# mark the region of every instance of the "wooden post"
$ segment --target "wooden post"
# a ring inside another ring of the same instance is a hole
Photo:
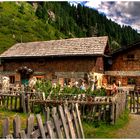
[[[13,97],[11,97],[10,108],[11,111],[12,109],[13,101]]]
[[[64,109],[65,113],[68,124],[70,132],[70,133],[71,138],[76,138],[74,127],[73,125],[71,116],[69,110],[68,112],[68,108],[65,104]]]
[[[36,115],[38,127],[40,131],[41,137],[45,139],[46,138],[44,129],[42,119],[40,114],[38,114]]]
[[[16,115],[13,121],[13,129],[14,133],[13,131],[14,135],[14,138],[19,138],[19,135],[21,127],[20,117],[17,115]]]
[[[26,110],[29,114],[31,112],[30,105],[30,96],[31,95],[27,94],[27,109]]]
[[[25,100],[25,93],[22,93],[22,99],[21,97],[23,111],[25,113],[27,113]]]
[[[9,103],[9,96],[7,96],[7,104],[6,108],[8,109]]]
[[[66,118],[64,115],[64,113],[63,109],[61,105],[59,105],[58,108],[60,116],[63,126],[65,134],[65,138],[68,139],[70,139],[69,130],[67,125]]]
[[[34,128],[34,115],[32,114],[31,113],[27,120],[27,138],[32,138],[30,136]]]
[[[75,107],[76,113],[78,120],[81,134],[82,138],[85,138],[82,125],[80,117],[80,113],[78,108],[78,104],[76,102]]]
[[[52,112],[52,116],[54,123],[57,135],[59,139],[63,139],[62,131],[61,130],[59,122],[58,116],[56,116],[56,107],[53,107]]]
[[[111,109],[111,117],[110,115],[111,119],[111,124],[115,124],[115,117],[116,119],[115,114],[115,104],[116,103],[112,102]]]
[[[47,131],[48,129],[49,138],[54,139],[55,139],[55,135],[53,131],[52,124],[52,122],[51,121],[47,121],[46,123]]]
[[[24,93],[21,93],[19,99],[19,110],[23,110],[22,105],[22,94]]]
[[[15,100],[14,109],[17,110],[17,98],[19,97],[15,97]]]
[[[11,134],[10,134],[6,136],[6,139],[13,139],[13,135]]]
[[[5,138],[9,133],[9,119],[7,118],[5,119],[4,120],[2,126],[3,126],[2,133],[2,138]]]
[[[48,106],[46,110],[47,111],[47,115],[46,120],[49,121],[50,119],[50,108]]]
[[[130,112],[132,112],[132,92],[129,92],[130,96]]]
[[[24,130],[22,130],[22,132],[21,130],[19,134],[21,139],[27,139],[27,137]]]
[[[135,92],[133,90],[133,111],[135,114]]]
[[[78,120],[76,116],[76,114],[74,110],[72,110],[72,113],[74,121],[76,132],[77,135],[76,136],[77,138],[81,138],[79,125],[78,124]]]

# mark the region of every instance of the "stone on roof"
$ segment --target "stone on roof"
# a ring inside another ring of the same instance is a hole
[[[107,45],[108,37],[106,36],[102,36],[104,37],[97,37],[79,38],[75,38],[58,40],[44,41],[37,42],[19,43],[14,45],[6,51],[0,55],[0,57],[32,57],[37,56],[35,57],[44,56],[64,56],[83,55],[103,55],[106,47]]]

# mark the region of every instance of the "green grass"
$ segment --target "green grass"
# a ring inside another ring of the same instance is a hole
[[[21,125],[22,123],[21,128],[21,129],[25,129],[26,127],[26,119],[28,115],[28,114],[14,112],[6,110],[3,108],[1,108],[0,111],[0,138],[2,135],[2,124],[4,120],[4,119],[8,117],[9,118],[10,126],[10,133],[13,132],[13,125],[12,127],[14,117],[17,115],[19,115],[21,120]]]
[[[27,119],[29,115],[30,114],[16,112],[12,111],[8,111],[8,110],[4,108],[0,108],[0,139],[2,136],[2,124],[4,120],[4,119],[8,117],[9,118],[10,126],[9,125],[10,132],[8,133],[13,133],[13,121],[15,116],[18,115],[20,116],[21,126],[21,130],[24,130],[26,127]],[[42,119],[43,123],[45,119],[44,114],[43,116],[41,112]],[[36,117],[35,118],[34,123],[36,126],[37,122]]]
[[[117,130],[121,128],[127,124],[129,120],[129,112],[127,109],[120,117],[116,122],[115,125],[111,125],[102,123],[99,124],[99,127],[94,127],[96,126],[92,123],[83,122],[83,127],[86,139],[87,138],[117,138],[116,131],[117,133]]]

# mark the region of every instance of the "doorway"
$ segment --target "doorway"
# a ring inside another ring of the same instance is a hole
[[[21,84],[26,85],[28,85],[29,80],[34,71],[30,68],[27,67],[27,66],[23,66],[18,68],[18,72],[20,73],[21,77]]]

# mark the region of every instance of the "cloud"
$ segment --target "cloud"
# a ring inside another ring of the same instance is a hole
[[[89,7],[96,8],[99,12],[106,13],[104,14],[108,17],[107,18],[111,19],[116,22],[120,24],[121,25],[128,25],[137,30],[140,31],[140,1],[111,1],[113,2],[109,1],[91,0],[93,1],[87,1],[84,5]]]

